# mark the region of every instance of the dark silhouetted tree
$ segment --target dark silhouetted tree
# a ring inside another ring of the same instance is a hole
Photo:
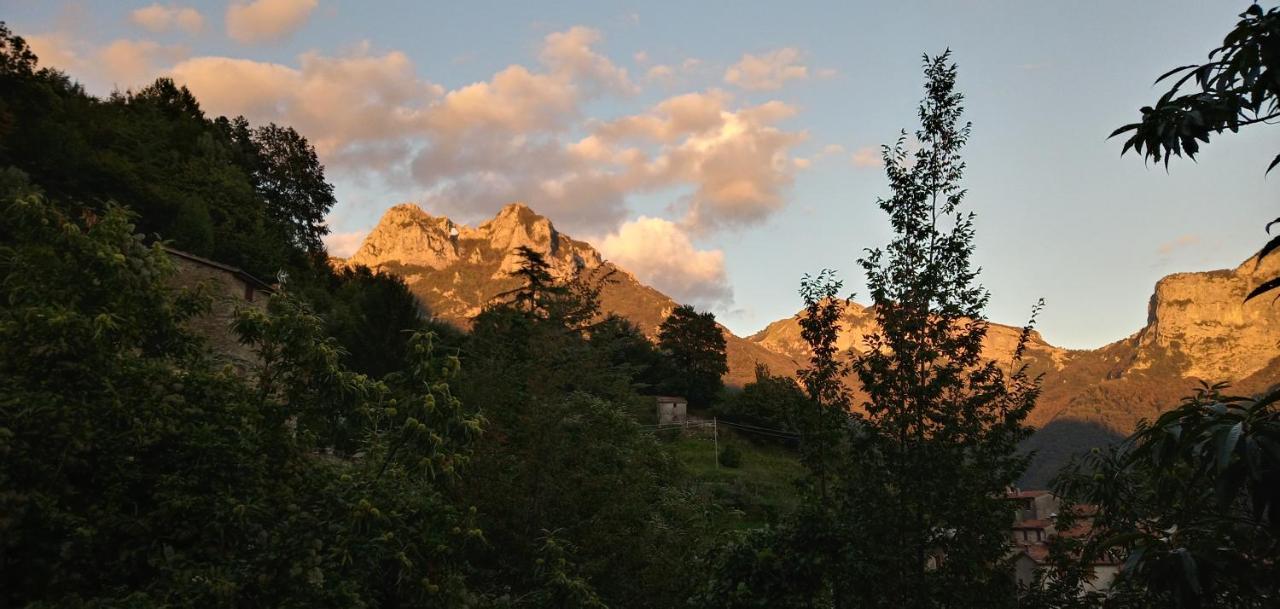
[[[854,369],[867,397],[850,431],[850,458],[842,472],[843,489],[840,507],[849,523],[850,546],[844,554],[855,558],[839,597],[855,606],[916,607],[994,607],[1014,603],[1012,577],[1004,562],[1008,553],[1010,512],[1003,495],[1025,468],[1026,458],[1017,453],[1018,443],[1030,433],[1023,423],[1038,393],[1038,379],[1028,377],[1020,358],[1032,329],[1025,327],[1008,376],[997,362],[982,359],[982,345],[988,325],[983,314],[989,295],[976,281],[977,270],[972,266],[973,214],[960,211],[965,192],[960,183],[965,166],[959,154],[969,135],[969,124],[961,122],[963,96],[955,90],[956,70],[949,53],[925,58],[926,94],[919,108],[918,150],[909,153],[905,132],[894,147],[885,147],[884,162],[893,194],[878,204],[888,214],[895,237],[885,249],[871,249],[860,262],[867,275],[878,329],[864,337],[868,348],[854,360]]]
[[[691,405],[706,407],[714,401],[723,387],[722,376],[727,372],[726,353],[726,340],[712,312],[697,312],[692,306],[682,305],[675,308],[659,328],[659,346],[668,360],[670,375],[666,382],[665,390],[686,397]]]
[[[329,232],[324,218],[336,202],[332,186],[326,180],[323,167],[310,143],[292,128],[279,126],[272,123],[252,130],[251,140],[256,150],[253,178],[256,191],[265,203],[267,216],[284,234],[284,238],[298,248],[313,254],[325,251],[321,238]]]

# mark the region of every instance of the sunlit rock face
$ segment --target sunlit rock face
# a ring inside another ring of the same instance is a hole
[[[386,212],[374,230],[370,232],[357,252],[349,259],[349,263],[373,268],[393,264],[420,266],[435,269],[442,269],[458,261],[459,257],[456,241],[452,236],[456,227],[450,219],[443,217],[433,217],[411,202],[394,206]]]
[[[544,256],[554,277],[565,281],[585,273],[598,277],[612,273],[601,294],[602,311],[628,318],[650,337],[656,337],[658,327],[678,302],[640,281],[632,274],[606,260],[589,244],[560,233],[549,220],[520,202],[507,205],[492,218],[473,227],[459,224],[443,216],[433,216],[413,204],[400,204],[388,210],[355,254],[346,260],[334,259],[334,265],[360,265],[401,275],[432,316],[465,328],[496,296],[518,285],[510,273],[519,266],[518,247],[528,247]],[[776,374],[792,374],[799,365],[789,357],[725,332],[729,370],[724,380],[731,385],[741,385],[753,379],[756,362],[767,364]]]
[[[855,354],[865,352],[868,348],[866,336],[878,330],[874,310],[854,302],[848,302],[843,305],[840,330],[836,343],[839,350]],[[796,317],[775,321],[747,339],[767,348],[801,361],[807,360],[811,352],[802,338],[797,313]],[[1011,362],[1022,333],[1022,328],[992,323],[988,327],[983,346],[983,357],[1004,363]],[[1042,356],[1056,367],[1061,367],[1069,352],[1046,343],[1038,332],[1032,331],[1029,337],[1027,348],[1032,354]]]
[[[1229,382],[1232,394],[1245,395],[1261,392],[1280,383],[1280,304],[1268,295],[1244,303],[1244,296],[1262,282],[1280,275],[1280,255],[1259,265],[1252,258],[1233,270],[1172,274],[1158,281],[1151,296],[1147,324],[1127,338],[1090,350],[1067,350],[1049,344],[1037,333],[1030,334],[1024,361],[1033,375],[1041,375],[1043,390],[1027,422],[1039,431],[1028,440],[1024,448],[1037,453],[1021,484],[1042,489],[1071,455],[1112,442],[1130,433],[1140,419],[1150,419],[1178,405],[1183,397],[1193,393],[1201,383]],[[810,356],[795,317],[774,322],[748,340],[800,362]],[[849,302],[844,308],[837,345],[852,356],[868,349],[865,336],[877,330],[873,309]],[[991,323],[983,347],[983,356],[1003,364],[1010,363],[1021,333],[1020,328]],[[851,389],[862,398],[855,379],[850,379]]]
[[[1207,380],[1236,381],[1258,372],[1280,353],[1280,308],[1274,302],[1274,296],[1264,296],[1245,302],[1244,297],[1259,284],[1280,274],[1280,256],[1271,256],[1260,265],[1252,258],[1233,270],[1173,274],[1159,280],[1150,301],[1148,323],[1138,334],[1138,353],[1134,367],[1149,367],[1156,352],[1169,351],[1181,356],[1184,375]]]

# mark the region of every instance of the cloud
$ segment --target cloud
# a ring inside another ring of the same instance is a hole
[[[727,281],[724,266],[724,253],[720,250],[698,250],[687,234],[676,224],[667,220],[642,216],[625,224],[599,242],[600,250],[605,257],[635,275],[643,282],[652,285],[681,302],[706,306],[727,305],[732,302],[732,293]]]
[[[64,71],[75,72],[81,70],[85,65],[85,61],[80,52],[76,41],[69,35],[59,32],[44,34],[37,34],[24,37],[33,52],[38,56],[40,65],[54,67]]]
[[[325,157],[350,156],[362,148],[378,148],[398,142],[405,134],[420,130],[425,108],[444,92],[439,86],[417,78],[411,61],[401,52],[373,54],[366,43],[337,58],[311,52],[300,55],[298,68],[280,64],[222,57],[202,57],[189,59],[174,66],[169,72],[175,80],[188,86],[206,107],[217,113],[231,115],[243,114],[256,122],[274,121],[292,126],[309,139]]]
[[[850,161],[856,167],[871,168],[883,166],[883,161],[881,152],[877,147],[868,146],[857,149],[851,154]]]
[[[788,47],[775,50],[760,56],[745,53],[741,60],[729,68],[724,75],[725,82],[750,91],[778,90],[789,80],[803,80],[808,78],[809,72],[807,67],[799,63],[801,54],[797,49]]]
[[[345,258],[351,256],[359,249],[368,233],[368,230],[358,230],[356,231],[331,233],[323,237],[323,241],[330,256]]]
[[[639,91],[631,82],[626,69],[617,66],[610,60],[594,51],[592,46],[600,42],[602,37],[599,31],[581,26],[575,26],[563,32],[554,32],[546,36],[540,56],[542,62],[560,74],[595,86],[601,86],[618,93],[631,94]]]
[[[1201,240],[1199,236],[1194,234],[1184,234],[1174,239],[1159,245],[1156,252],[1161,256],[1168,256],[1179,250],[1185,249],[1200,244]]]
[[[229,5],[225,17],[227,35],[241,43],[257,43],[278,39],[293,33],[303,24],[317,5],[317,0],[256,0],[249,3],[237,1]]]
[[[785,193],[798,169],[790,151],[807,136],[779,125],[797,110],[778,100],[754,105],[738,103],[730,93],[716,89],[670,96],[640,111],[602,119],[586,116],[597,97],[630,95],[637,87],[625,72],[597,50],[602,38],[597,31],[578,27],[546,35],[535,66],[512,64],[482,80],[447,89],[417,76],[415,66],[402,52],[374,53],[366,43],[337,56],[306,52],[293,65],[224,57],[195,57],[176,64],[169,73],[191,88],[209,112],[292,125],[313,143],[331,171],[367,180],[374,175],[398,193],[465,222],[489,216],[511,200],[524,200],[567,230],[599,234],[615,228],[628,215],[627,198],[641,193],[666,197],[684,229],[699,232],[757,222],[785,206]]]
[[[190,34],[196,34],[203,30],[204,22],[203,15],[197,10],[193,8],[174,5],[162,5],[157,3],[131,11],[130,18],[132,22],[147,30],[155,33],[164,32],[174,28],[178,28]]]
[[[122,88],[147,83],[163,72],[160,65],[172,63],[187,55],[187,48],[180,46],[165,46],[152,41],[119,39],[97,50],[95,58],[103,73],[113,83]]]

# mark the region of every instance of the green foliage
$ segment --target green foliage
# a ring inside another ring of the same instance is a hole
[[[960,184],[965,165],[958,154],[969,137],[969,125],[961,123],[963,96],[955,91],[956,70],[948,52],[925,60],[926,95],[919,109],[918,151],[908,153],[905,134],[883,156],[893,195],[878,204],[889,216],[896,237],[885,250],[873,249],[860,262],[866,272],[879,330],[865,337],[868,349],[855,359],[854,369],[868,397],[849,440],[857,457],[845,466],[841,510],[855,521],[850,554],[863,557],[848,568],[856,573],[843,592],[857,604],[914,607],[991,607],[1012,603],[1014,596],[1004,559],[1008,550],[1009,512],[1002,495],[1019,477],[1027,461],[1016,454],[1018,442],[1030,433],[1023,425],[1038,392],[1038,379],[1029,378],[1020,362],[1031,328],[1024,328],[1010,375],[980,355],[988,324],[982,314],[988,299],[972,268],[973,215],[959,212],[965,193]]]
[[[685,397],[692,407],[705,407],[710,406],[723,388],[722,376],[727,372],[726,353],[726,341],[723,333],[711,312],[697,312],[692,306],[682,305],[675,308],[659,327],[659,347],[667,358],[669,374],[664,387],[664,391]]]
[[[817,499],[823,506],[828,505],[830,480],[835,474],[852,399],[843,379],[849,372],[849,365],[838,357],[836,342],[839,332],[843,301],[838,297],[843,285],[828,269],[813,277],[807,275],[802,279],[800,293],[805,302],[805,309],[800,318],[801,336],[809,346],[811,355],[808,366],[799,371],[798,375],[807,395],[807,401],[799,417],[802,436],[801,449],[802,461],[812,474],[816,484]]]
[[[462,350],[465,366],[460,388],[465,402],[482,405],[490,427],[477,449],[468,482],[459,489],[466,501],[477,506],[491,550],[474,558],[482,585],[521,606],[537,606],[541,602],[590,604],[592,597],[615,607],[665,607],[682,603],[692,583],[683,573],[698,548],[703,516],[694,509],[676,463],[651,436],[644,434],[632,412],[652,410],[652,401],[634,393],[637,368],[624,354],[644,350],[636,329],[609,318],[589,324],[585,313],[599,310],[594,290],[556,282],[538,271],[537,252],[529,252],[523,265],[525,281],[504,304],[491,305],[473,320],[472,331]],[[553,531],[557,546],[573,549],[563,557],[569,563],[557,571],[546,571],[546,531]]]
[[[323,169],[311,144],[292,128],[278,126],[273,123],[253,130],[250,142],[254,157],[252,176],[256,191],[265,203],[269,219],[276,228],[284,233],[285,241],[310,254],[323,254],[324,248],[321,238],[329,232],[324,217],[336,202],[332,187],[325,178]]]
[[[720,418],[749,425],[796,433],[799,428],[799,420],[808,404],[805,393],[792,377],[773,375],[765,365],[757,363],[755,374],[755,380],[745,385],[741,391],[728,396],[716,406],[715,413]]]
[[[1183,608],[1220,607],[1260,608],[1274,605],[1280,597],[1280,509],[1280,419],[1276,393],[1257,399],[1222,395],[1223,385],[1205,386],[1177,408],[1142,426],[1119,447],[1097,452],[1064,473],[1057,486],[1063,496],[1096,506],[1092,536],[1080,551],[1081,563],[1102,555],[1125,561],[1113,588],[1125,607],[1170,606]]]
[[[814,523],[822,522],[798,517],[783,526],[765,527],[740,533],[716,549],[707,559],[711,569],[702,588],[692,601],[698,607],[733,609],[813,609],[835,606],[825,579],[831,568],[825,556],[813,549],[832,545],[825,534],[830,530]]]
[[[1208,53],[1209,62],[1178,67],[1160,76],[1155,83],[1183,74],[1153,106],[1142,107],[1142,121],[1124,126],[1111,133],[1113,137],[1133,130],[1123,147],[1125,153],[1131,148],[1144,157],[1167,165],[1172,156],[1181,156],[1184,152],[1192,159],[1199,150],[1199,142],[1209,142],[1210,136],[1228,130],[1236,133],[1240,127],[1266,122],[1280,115],[1280,33],[1280,7],[1265,9],[1255,2],[1239,15],[1240,21],[1224,38],[1221,46]],[[1191,83],[1197,91],[1180,95],[1182,87]],[[1268,171],[1280,163],[1279,154],[1269,166]]]
[[[323,337],[320,320],[287,295],[274,296],[268,312],[247,312],[239,326],[261,357],[252,381],[211,361],[182,325],[200,307],[196,299],[168,290],[169,260],[160,248],[147,246],[119,207],[77,219],[37,194],[7,195],[0,211],[0,233],[10,236],[0,250],[0,514],[0,573],[3,604],[18,606],[459,606],[470,600],[461,553],[479,538],[468,511],[455,507],[442,492],[464,462],[481,423],[449,393],[458,362],[434,356],[428,335],[412,339],[406,371],[382,383],[344,369],[334,342]]]
[[[1224,38],[1221,46],[1209,51],[1207,63],[1181,66],[1167,72],[1156,80],[1156,84],[1182,74],[1152,107],[1141,107],[1142,121],[1123,126],[1113,132],[1111,137],[1132,131],[1122,148],[1122,154],[1132,148],[1145,159],[1168,164],[1172,157],[1186,155],[1193,160],[1199,149],[1200,142],[1208,143],[1212,135],[1228,130],[1234,133],[1244,126],[1273,123],[1280,115],[1280,7],[1265,9],[1255,2],[1239,15],[1240,21]],[[1247,300],[1280,288],[1280,276],[1261,283],[1249,293]],[[1260,259],[1280,249],[1280,235],[1276,235],[1266,244],[1258,255]],[[1267,166],[1267,174],[1280,163],[1280,153]],[[1182,88],[1189,84],[1197,91],[1181,94]],[[1267,225],[1267,229],[1280,222],[1278,218]]]
[[[719,462],[722,466],[736,469],[742,466],[742,453],[735,445],[728,445],[719,451]]]
[[[332,285],[328,291],[329,302],[324,314],[327,333],[336,338],[345,350],[343,361],[353,370],[378,378],[400,369],[407,355],[409,338],[415,331],[428,329],[457,343],[461,340],[458,332],[442,324],[432,324],[425,319],[421,304],[400,276],[380,271],[372,271],[366,267],[342,268],[334,274]]]

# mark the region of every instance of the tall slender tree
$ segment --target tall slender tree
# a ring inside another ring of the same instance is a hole
[[[959,153],[969,137],[970,124],[961,122],[963,97],[955,88],[957,70],[948,52],[924,59],[927,92],[919,108],[918,149],[910,152],[905,131],[894,146],[884,148],[884,161],[893,194],[878,204],[888,215],[896,236],[886,248],[871,250],[859,261],[866,273],[879,329],[865,337],[868,349],[855,359],[854,370],[868,396],[849,435],[854,457],[841,477],[846,485],[842,507],[856,523],[849,555],[863,560],[843,586],[852,605],[870,607],[990,607],[1013,602],[1013,587],[1004,565],[1011,514],[1002,496],[1027,465],[1016,446],[1029,432],[1023,423],[1038,393],[1038,378],[1029,378],[1020,360],[1031,326],[1025,328],[1012,362],[984,360],[981,348],[989,326],[983,315],[989,293],[975,281],[973,214],[960,211],[966,194],[960,183],[965,167]]]

